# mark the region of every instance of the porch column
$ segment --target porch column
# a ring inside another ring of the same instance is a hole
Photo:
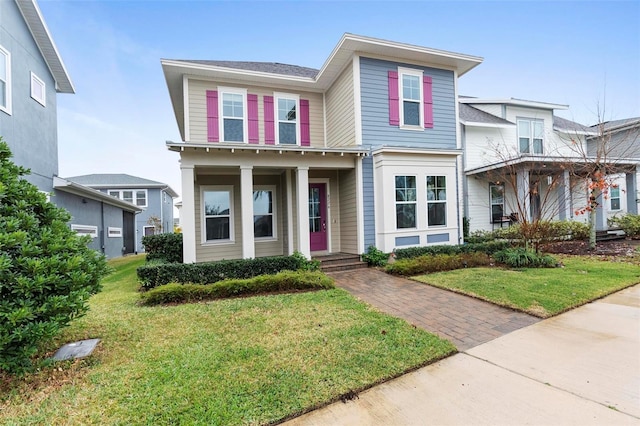
[[[603,231],[608,229],[607,220],[606,221],[607,215],[607,202],[604,198],[601,192],[596,199],[598,206],[595,210],[596,210],[596,231]]]
[[[572,197],[570,183],[570,177],[569,173],[566,169],[560,178],[558,188],[558,194],[559,216],[560,220],[569,220],[572,216]]]
[[[632,172],[626,173],[626,185],[627,205],[627,209],[628,213],[638,214],[638,204],[640,201],[640,195],[637,184],[638,180],[638,171],[636,166]]]
[[[529,222],[532,218],[530,206],[530,170],[527,168],[517,170],[516,180],[517,192],[517,203],[518,210],[521,210],[525,220]]]
[[[310,245],[309,222],[309,209],[308,205],[309,193],[308,167],[297,167],[296,171],[297,179],[297,225],[298,251],[310,260]]]
[[[242,257],[246,259],[255,257],[254,230],[253,205],[253,183],[252,166],[240,166],[241,205],[241,218],[242,240]]]
[[[361,158],[357,157],[355,160],[356,188],[356,212],[357,218],[356,225],[357,247],[358,253],[365,253],[364,242],[365,238],[364,233],[364,217],[363,174],[363,167]]]
[[[287,213],[286,216],[288,222],[287,227],[287,254],[291,256],[294,252],[293,240],[294,232],[293,203],[293,189],[291,169],[287,169],[285,172],[286,196],[287,203],[286,208]]]
[[[182,207],[180,213],[180,219],[183,237],[183,259],[184,263],[192,263],[196,262],[196,255],[195,202],[195,192],[194,188],[195,176],[193,166],[189,166],[181,165],[182,202]]]

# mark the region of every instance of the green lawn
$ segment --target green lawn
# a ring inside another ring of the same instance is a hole
[[[511,270],[499,268],[478,268],[462,269],[413,277],[413,279],[427,284],[480,298],[487,301],[522,311],[544,318],[552,316],[632,285],[640,282],[640,267],[636,264],[612,261],[606,261],[595,258],[566,256],[560,258],[564,264],[565,268]]]
[[[117,271],[105,280],[104,290],[91,299],[91,311],[65,331],[58,344],[80,339],[97,337],[103,339],[93,356],[82,361],[65,362],[19,380],[0,377],[0,424],[204,424],[265,424],[325,404],[352,390],[356,391],[453,353],[453,345],[397,319],[378,313],[340,289],[315,292],[225,300],[199,304],[158,307],[139,307],[135,269],[145,261],[139,255],[110,262]]]

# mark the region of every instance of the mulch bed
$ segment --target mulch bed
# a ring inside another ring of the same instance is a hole
[[[636,250],[639,245],[639,241],[627,240],[616,240],[614,241],[608,241],[598,242],[595,250],[590,250],[588,241],[564,241],[547,244],[541,247],[543,252],[557,254],[582,255],[619,256],[633,256],[637,253]]]

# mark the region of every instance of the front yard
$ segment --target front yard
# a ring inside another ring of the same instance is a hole
[[[135,268],[145,262],[142,256],[112,260],[115,273],[106,278],[103,291],[91,299],[91,312],[71,326],[50,350],[66,342],[88,338],[102,338],[95,353],[88,359],[61,363],[20,379],[0,376],[0,424],[267,424],[323,404],[451,354],[456,350],[450,343],[392,317],[378,313],[340,289],[296,294],[252,297],[186,305],[139,308]]]

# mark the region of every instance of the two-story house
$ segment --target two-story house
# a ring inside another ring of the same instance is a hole
[[[113,257],[134,251],[130,242],[133,236],[127,230],[132,229],[134,216],[140,209],[131,203],[113,199],[89,188],[74,184],[58,177],[57,104],[57,93],[74,94],[74,87],[35,0],[0,0],[0,134],[13,153],[15,163],[31,170],[26,179],[51,196],[51,201],[69,211],[72,216],[69,226],[80,234],[91,235],[90,247]]]
[[[276,63],[186,60],[161,60],[182,142],[168,144],[169,149],[179,153],[182,178],[181,226],[184,235],[184,262],[290,254],[297,250],[307,256],[338,252],[360,254],[371,244],[385,251],[412,245],[455,243],[461,241],[461,142],[458,127],[457,79],[483,61],[477,57],[355,35],[345,34],[320,70]]]
[[[566,110],[569,106],[517,99],[484,99],[460,97],[460,122],[464,153],[464,215],[469,219],[470,231],[489,230],[517,221],[541,218],[552,220],[587,220],[587,215],[575,213],[588,205],[587,179],[581,173],[581,166],[593,161],[594,151],[586,142],[599,140],[597,130],[554,115],[554,110]],[[636,167],[639,159],[619,157],[612,151],[603,161],[609,163],[608,170],[622,172],[622,177],[610,193],[600,197],[597,212],[597,230],[607,230],[607,218],[621,211],[620,193],[635,194],[637,190]],[[637,208],[633,202],[628,211],[636,212]]]
[[[99,191],[117,199],[136,205],[141,211],[135,216],[135,252],[143,252],[142,237],[162,233],[174,233],[173,201],[178,195],[170,186],[164,183],[125,174],[91,174],[67,178],[71,181]]]

